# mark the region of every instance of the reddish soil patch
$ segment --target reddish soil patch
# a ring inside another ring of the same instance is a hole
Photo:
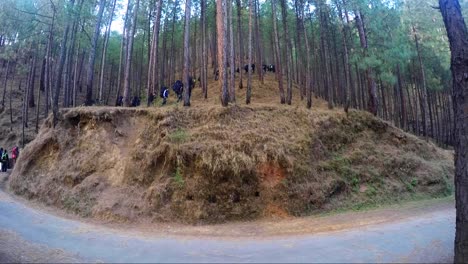
[[[279,184],[286,177],[283,169],[276,164],[272,163],[263,163],[257,166],[257,174],[259,175],[261,184],[263,187],[272,188],[273,188]]]

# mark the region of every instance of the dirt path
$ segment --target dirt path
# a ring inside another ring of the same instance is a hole
[[[0,262],[80,262],[84,261],[125,262],[448,262],[452,260],[455,214],[453,203],[450,199],[412,203],[359,213],[344,213],[328,216],[243,223],[199,227],[171,225],[148,225],[133,227],[126,225],[103,226],[55,215],[24,204],[3,191],[0,191]]]

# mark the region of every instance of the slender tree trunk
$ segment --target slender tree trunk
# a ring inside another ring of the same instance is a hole
[[[398,63],[397,67],[398,87],[399,88],[398,90],[400,98],[400,127],[403,129],[405,129],[407,125],[407,118],[405,102],[404,95],[403,91],[404,87],[403,79],[401,75],[400,65]]]
[[[286,73],[287,89],[286,103],[291,106],[292,100],[292,78],[293,80],[292,71],[292,62],[291,57],[292,47],[290,38],[289,33],[288,26],[287,9],[286,0],[280,0],[281,7],[281,11],[283,23],[284,37],[286,52],[286,65],[285,69]]]
[[[21,121],[22,119],[22,141],[21,139],[22,144],[22,148],[24,148],[25,144],[25,129],[27,126],[27,121],[26,116],[27,110],[27,100],[28,96],[27,94],[29,91],[29,89],[24,89],[23,94],[22,112],[22,116]]]
[[[251,99],[252,83],[252,67],[251,69],[252,61],[252,35],[253,17],[252,19],[253,11],[253,6],[252,1],[254,0],[249,0],[249,22],[248,51],[248,68],[247,66],[248,72],[247,90],[246,93],[246,104],[250,104]]]
[[[321,34],[320,38],[322,53],[322,64],[324,65],[324,69],[322,75],[323,77],[325,90],[327,94],[328,108],[333,110],[334,106],[334,94],[332,84],[331,75],[332,71],[330,63],[331,63],[329,47],[328,43],[328,18],[329,14],[324,0],[321,0],[319,7],[319,15],[320,17],[319,22],[321,30]]]
[[[51,55],[52,49],[53,33],[55,21],[55,8],[53,11],[53,15],[52,22],[49,28],[49,33],[47,43],[46,59],[45,72],[45,92],[46,90],[45,99],[45,117],[47,117],[49,112],[49,105],[50,107],[52,100],[51,101],[52,90],[52,82],[51,78],[52,74],[50,68],[51,70]]]
[[[45,82],[46,82],[45,78],[46,74],[46,57],[44,57],[42,60],[41,66],[40,81],[40,91],[45,91],[45,86],[46,88]],[[47,56],[47,49],[48,43],[46,46],[46,54],[45,56]],[[40,102],[40,100],[37,101]]]
[[[14,84],[10,85],[9,98],[9,102],[10,118],[10,131],[14,130],[13,129],[13,111],[12,107],[13,93],[13,85]],[[20,86],[21,84],[21,79],[20,81]],[[6,87],[6,84],[5,85]]]
[[[162,68],[159,66],[161,59],[160,61],[159,46],[160,37],[161,15],[163,2],[160,0],[156,11],[156,19],[155,24],[157,25],[156,30],[154,37],[155,46],[154,47],[154,63],[155,67],[153,69],[153,81],[154,87],[153,91],[155,94],[159,94],[159,91],[161,87],[161,83],[159,77],[160,68]]]
[[[73,59],[75,56],[75,50],[79,20],[79,15],[74,15],[72,28],[71,29],[70,46],[67,50],[65,66],[66,67],[64,77],[64,81],[63,85],[64,87],[63,106],[69,108],[72,95],[71,85],[72,75],[72,71]],[[84,1],[79,1],[80,5],[78,13],[80,15],[82,6]]]
[[[110,96],[113,90],[114,85],[114,81],[115,81],[113,77],[114,69],[114,62],[112,62],[111,65],[111,71],[109,73],[109,87],[105,102],[106,105],[109,105],[109,102]]]
[[[303,100],[305,95],[307,98],[307,91],[306,84],[307,80],[305,80],[307,71],[307,67],[305,61],[310,55],[305,52],[302,44],[305,37],[301,36],[306,32],[304,21],[303,23],[304,17],[304,5],[303,0],[299,4],[298,0],[294,0],[294,4],[296,20],[295,50],[296,64],[296,73],[297,77],[296,81],[300,87],[300,97],[301,101]]]
[[[207,83],[208,61],[208,56],[206,43],[207,39],[206,26],[206,0],[201,0],[201,11],[202,39],[202,75],[201,77],[203,96],[206,100],[208,95],[207,90]]]
[[[167,73],[166,75],[168,57],[167,50],[167,41],[168,31],[169,17],[167,14],[164,23],[164,31],[162,47],[162,51],[161,72],[160,78],[161,82],[161,85],[167,85]]]
[[[244,59],[243,44],[242,30],[241,23],[241,13],[242,11],[241,0],[236,0],[237,12],[237,31],[238,35],[239,59],[238,65],[239,71],[239,89],[243,89],[243,71],[242,71]]]
[[[184,106],[190,106],[190,96],[191,92],[189,76],[190,74],[190,51],[189,47],[190,35],[190,27],[191,5],[191,0],[186,0],[185,7],[185,16],[184,39],[184,67],[183,72],[184,76],[183,79],[184,85],[183,96],[184,102]]]
[[[127,10],[122,36],[121,42],[120,53],[119,62],[117,82],[117,89],[116,100],[120,96],[122,87],[122,79],[124,64],[124,58],[126,55],[125,49],[126,45],[126,39],[127,29],[126,24],[127,26],[128,13],[129,15],[128,10]]]
[[[95,60],[96,56],[97,44],[100,33],[100,28],[106,0],[100,0],[99,9],[97,17],[98,19],[95,25],[95,28],[90,50],[87,68],[87,81],[86,85],[87,89],[86,96],[86,105],[88,106],[92,105],[93,101],[92,95],[93,91],[94,71]]]
[[[468,262],[468,165],[468,65],[468,33],[466,25],[462,15],[460,5],[458,0],[439,0],[439,4],[448,36],[451,50],[451,65],[453,84],[453,97],[455,128],[454,134],[455,138],[455,176],[456,222],[455,253],[454,263],[464,263]]]
[[[422,58],[420,50],[419,40],[414,26],[412,26],[417,53],[420,73],[420,77],[422,82],[422,89],[421,94],[422,92],[421,105],[421,110],[424,138],[425,136],[427,141],[428,133],[428,127],[427,123],[428,109],[427,99],[428,95],[426,80],[425,72],[422,60]]]
[[[30,90],[28,94],[28,104],[29,108],[34,108],[35,106],[35,99],[34,95],[35,85],[36,69],[37,55],[36,53],[33,57],[30,71],[31,76],[29,86],[28,84],[28,89]]]
[[[76,61],[75,60],[74,74],[73,89],[72,94],[73,92],[72,99],[72,106],[75,107],[76,107],[77,104],[76,103],[77,87],[78,83],[77,79],[81,77],[78,74],[78,67],[80,59],[79,57],[80,43],[78,45]]]
[[[217,39],[218,61],[219,75],[221,78],[221,102],[222,106],[228,106],[229,98],[228,84],[227,63],[227,21],[226,10],[227,6],[226,0],[216,0],[216,5],[217,13],[216,17],[217,31]]]
[[[39,89],[38,94],[38,102],[36,108],[36,115],[35,132],[38,133],[39,131],[39,120],[40,106],[41,92]]]
[[[375,115],[377,114],[377,91],[372,69],[369,66],[366,70],[366,75],[368,90],[368,111]],[[356,23],[360,39],[361,47],[364,53],[364,57],[368,57],[368,45],[364,22],[362,16],[361,12],[357,11],[356,14]]]
[[[178,2],[179,1],[175,0],[174,3],[172,14],[173,15],[172,20],[171,42],[171,50],[170,61],[170,65],[169,69],[171,69],[169,72],[169,83],[172,84],[175,80],[175,50],[174,39],[175,29],[176,17]]]
[[[300,22],[301,24],[301,28],[303,31],[303,37],[305,45],[306,51],[305,57],[306,67],[305,82],[305,86],[307,102],[307,107],[309,110],[312,106],[312,84],[311,77],[312,71],[311,67],[310,58],[311,55],[309,41],[306,26],[305,28],[304,16],[305,18],[304,11],[305,7],[304,4],[304,0],[300,0],[300,6],[301,18]]]
[[[262,57],[262,44],[259,32],[259,19],[258,17],[260,16],[259,12],[259,2],[258,0],[254,0],[255,10],[255,28],[256,48],[257,51],[256,56],[257,60],[256,65],[258,70],[257,71],[260,80],[263,85],[264,82],[263,70],[262,66],[263,64]]]
[[[229,90],[230,90],[229,94],[229,98],[230,102],[234,102],[236,101],[235,94],[235,60],[234,43],[233,24],[232,5],[232,1],[228,0],[228,5],[229,27],[229,33],[230,39],[229,37],[230,43],[229,42],[230,52],[230,77]]]
[[[58,103],[59,99],[62,80],[63,67],[64,67],[66,56],[68,37],[69,32],[70,28],[70,21],[69,21],[66,26],[64,31],[62,40],[61,45],[59,63],[57,68],[55,82],[54,87],[53,102],[52,107],[54,119],[53,117],[53,122],[54,128],[57,123],[58,119],[58,109],[59,111]],[[71,8],[72,8],[75,2],[75,0],[70,0]],[[24,138],[23,140],[23,146],[24,144]]]
[[[343,61],[345,78],[344,91],[344,110],[347,114],[350,106],[350,92],[349,92],[351,84],[351,73],[349,59],[348,37],[348,25],[345,24],[341,6],[339,3],[339,1],[335,1],[335,3],[338,8],[339,15],[340,17],[342,36],[342,41],[344,54]]]
[[[136,4],[133,11],[133,16],[131,25],[130,30],[128,36],[128,40],[127,53],[125,67],[124,82],[123,101],[125,106],[127,107],[131,105],[130,94],[130,83],[131,79],[130,77],[131,71],[130,73],[132,61],[134,37],[136,26],[139,6],[140,0],[136,0]]]
[[[4,81],[3,85],[4,87],[2,99],[2,108],[1,106],[2,112],[5,108],[5,99],[7,87],[8,80],[10,68],[10,60],[7,60],[7,65],[5,74]]]
[[[117,0],[114,0],[112,6],[112,10],[111,8],[109,20],[107,24],[103,47],[102,51],[101,62],[100,76],[99,83],[99,102],[102,103],[103,101],[104,78],[105,73],[105,69],[107,53],[108,46],[113,18],[116,4]]]
[[[272,6],[272,16],[273,24],[275,49],[276,67],[276,72],[278,80],[278,84],[280,96],[280,103],[284,105],[286,101],[285,96],[283,85],[283,75],[282,66],[281,53],[279,43],[279,39],[277,23],[276,14],[276,1],[278,0],[271,0]]]
[[[150,100],[150,95],[155,93],[155,86],[158,90],[157,80],[158,64],[157,56],[158,58],[158,53],[159,33],[161,13],[162,7],[162,0],[157,0],[155,9],[156,11],[156,16],[154,17],[153,28],[153,35],[152,42],[150,46],[150,50],[149,65],[148,72],[147,95],[147,106],[149,107],[151,103]]]

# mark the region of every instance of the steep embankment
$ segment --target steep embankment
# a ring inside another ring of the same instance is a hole
[[[17,194],[88,217],[119,221],[138,221],[143,220],[209,223],[290,215],[298,216],[335,209],[409,198],[418,195],[433,197],[451,194],[453,174],[452,154],[393,127],[367,113],[351,111],[348,117],[343,112],[320,110],[311,111],[298,107],[259,105],[248,107],[223,107],[213,106],[185,108],[174,106],[156,109],[102,108],[81,108],[64,110],[56,129],[52,128],[50,119],[45,122],[37,138],[25,148],[10,178],[9,186]]]

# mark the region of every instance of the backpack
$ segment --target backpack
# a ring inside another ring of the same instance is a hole
[[[167,87],[162,87],[162,89],[160,91],[160,97],[163,98],[167,97],[168,95],[168,91]]]
[[[182,93],[183,85],[182,81],[178,80],[177,80],[174,85],[173,87],[173,91],[177,94],[181,94]]]
[[[6,151],[5,151],[2,153],[1,160],[6,161],[8,159],[8,155]]]

